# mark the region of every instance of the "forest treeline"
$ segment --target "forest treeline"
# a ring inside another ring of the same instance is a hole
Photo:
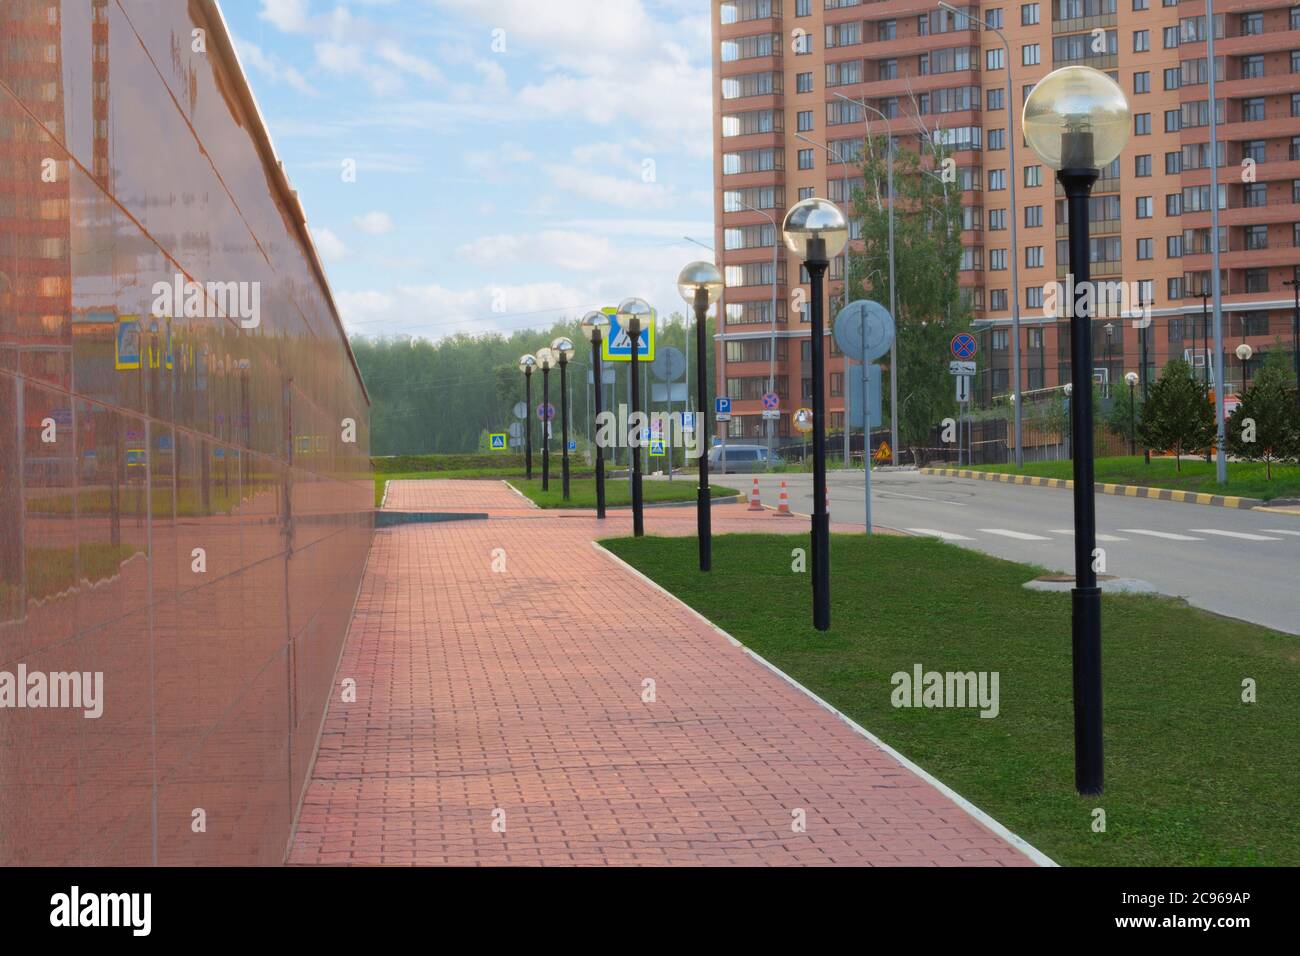
[[[371,399],[371,446],[373,455],[460,453],[477,451],[483,432],[504,432],[514,419],[512,407],[524,398],[524,378],[518,367],[519,357],[549,345],[557,336],[566,335],[575,341],[576,353],[569,369],[572,400],[572,428],[575,435],[586,436],[591,417],[590,346],[579,334],[579,317],[555,323],[550,329],[476,335],[460,334],[435,341],[409,337],[352,337],[351,344]],[[676,313],[658,322],[656,347],[672,346],[686,351],[688,327],[682,315]],[[628,363],[605,363],[615,367],[614,394],[626,402]],[[696,405],[695,339],[693,322],[689,327],[691,371],[690,390],[692,408]],[[706,328],[710,358],[708,394],[715,395],[712,339],[713,319]],[[550,374],[551,402],[559,411],[559,370]],[[542,375],[533,374],[532,407],[541,403]],[[606,386],[606,404],[611,393]]]

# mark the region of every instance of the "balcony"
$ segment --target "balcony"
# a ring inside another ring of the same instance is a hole
[[[1121,232],[1123,222],[1119,219],[1105,219],[1101,220],[1090,220],[1090,233],[1094,235],[1117,234]],[[1068,222],[1057,222],[1055,232],[1057,238],[1068,238]]]
[[[1095,29],[1116,26],[1118,19],[1117,14],[1100,14],[1102,15],[1080,17],[1062,20],[1052,20],[1052,31],[1054,35],[1081,32],[1090,32]]]

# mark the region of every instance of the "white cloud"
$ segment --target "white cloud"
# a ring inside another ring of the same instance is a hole
[[[325,227],[310,229],[313,241],[322,258],[329,262],[336,262],[345,258],[349,255],[350,251],[344,242],[332,231]]]
[[[297,69],[284,65],[274,56],[266,53],[260,46],[234,35],[233,40],[241,62],[275,82],[285,82],[299,92],[309,96],[318,96],[319,92],[310,83]]]
[[[371,236],[385,235],[393,230],[394,224],[390,216],[382,211],[371,211],[355,218],[354,223],[361,232]]]
[[[296,33],[306,30],[309,22],[308,7],[308,0],[262,0],[263,9],[259,14],[260,18],[268,21],[284,32]]]

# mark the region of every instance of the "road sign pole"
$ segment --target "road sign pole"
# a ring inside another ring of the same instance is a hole
[[[702,445],[701,454],[698,460],[699,476],[697,491],[697,530],[700,570],[706,572],[711,570],[711,507],[709,481],[710,430],[707,409],[708,400],[707,389],[706,314],[708,306],[708,293],[706,288],[700,287],[695,290],[695,302],[698,410],[695,425],[697,442]]]
[[[592,343],[593,388],[595,404],[593,421],[598,420],[602,411],[603,373],[600,354],[602,338],[600,328],[596,327]],[[593,442],[596,489],[597,519],[602,520],[606,517],[604,458],[599,442]]]
[[[821,240],[809,240],[809,257],[804,261],[810,277],[811,294],[812,383],[813,397],[813,513],[811,535],[814,627],[822,632],[830,627],[829,547],[829,517],[827,509],[824,373],[825,357],[824,328],[824,277],[828,266]]]
[[[567,356],[561,351],[560,356],[560,364],[561,384],[560,388],[562,429],[562,494],[563,500],[568,501],[570,497],[570,480],[568,411],[569,403],[567,372]]]
[[[871,408],[869,401],[869,389],[868,384],[870,363],[864,360],[862,367],[862,399],[864,446],[864,474],[865,534],[872,534],[873,524],[871,494],[872,455],[870,446]]]
[[[632,450],[632,500],[634,536],[644,536],[642,503],[641,449],[640,444],[642,436],[639,427],[635,446]],[[632,412],[629,419],[635,419],[640,394],[639,369],[639,347],[640,325],[639,319],[634,318],[629,322],[628,333],[631,342],[630,355],[630,386],[632,393]]]

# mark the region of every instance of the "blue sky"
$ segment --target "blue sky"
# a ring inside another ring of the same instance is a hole
[[[346,324],[354,333],[439,336],[545,326],[552,320],[640,294],[663,313],[684,309],[673,284],[680,265],[710,253],[683,240],[685,234],[712,245],[711,115],[708,4],[698,0],[227,0],[222,6],[278,151],[300,196]],[[356,182],[344,181],[344,163],[355,160]]]

